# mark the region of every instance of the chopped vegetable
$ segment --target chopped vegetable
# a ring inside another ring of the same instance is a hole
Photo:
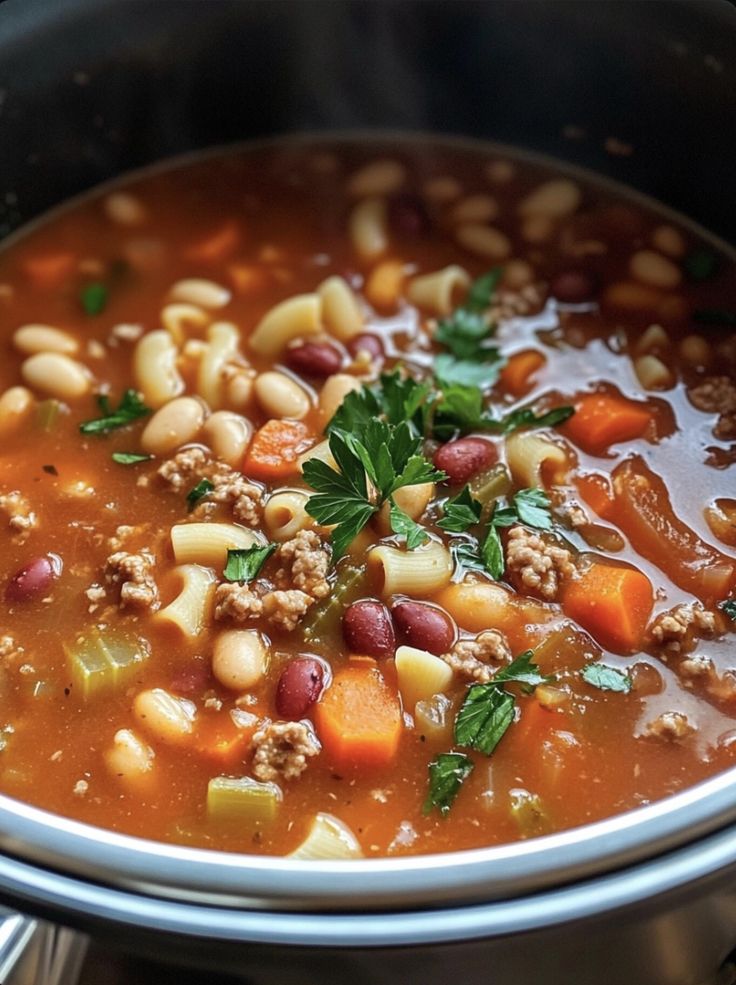
[[[391,497],[390,502],[390,524],[392,532],[405,537],[407,549],[412,550],[428,541],[429,537],[426,531],[402,510]]]
[[[152,460],[154,456],[150,454],[144,454],[120,452],[114,452],[111,457],[114,462],[124,465],[130,465]]]
[[[54,427],[58,419],[61,408],[60,402],[56,399],[50,398],[39,403],[36,410],[36,422],[39,429],[45,432],[50,432]]]
[[[439,657],[425,650],[402,644],[396,651],[395,662],[399,690],[405,710],[413,715],[417,702],[430,700],[433,695],[446,691],[451,685],[453,672],[449,665]]]
[[[151,409],[145,405],[136,391],[129,389],[124,392],[120,404],[116,410],[111,409],[108,398],[105,394],[98,395],[97,402],[104,416],[80,424],[79,429],[84,434],[102,434],[126,426],[134,421],[151,414]]]
[[[464,753],[452,752],[441,754],[429,764],[429,791],[423,810],[425,814],[429,814],[433,808],[437,807],[443,816],[447,815],[462,785],[474,768],[474,762]]]
[[[562,424],[571,418],[576,412],[573,406],[563,405],[537,415],[532,408],[520,408],[504,416],[498,424],[497,429],[506,434],[519,430],[532,427],[536,428],[553,427]]]
[[[499,268],[477,279],[471,286],[465,304],[439,323],[435,332],[435,340],[450,351],[435,357],[435,373],[444,385],[454,385],[486,387],[494,384],[503,361],[498,348],[487,344],[496,329],[482,312],[489,307],[502,272]]]
[[[582,669],[581,676],[585,682],[601,690],[628,693],[632,686],[632,680],[627,674],[599,663],[589,663]]]
[[[580,448],[593,454],[599,454],[608,450],[611,445],[641,437],[650,425],[653,419],[651,411],[644,405],[620,396],[615,396],[604,393],[595,393],[584,396],[575,403],[575,412],[566,425],[565,432]]]
[[[228,549],[227,554],[227,560],[222,576],[228,581],[248,582],[257,577],[264,563],[276,550],[278,545],[273,542],[264,546],[257,545],[243,549]]]
[[[314,443],[310,432],[306,425],[299,421],[278,420],[274,419],[267,422],[255,434],[248,448],[243,465],[244,473],[254,478],[267,482],[276,482],[287,478],[298,471],[298,457]]]
[[[287,857],[304,860],[322,860],[360,858],[363,854],[359,843],[352,831],[341,821],[332,815],[320,812],[315,816],[306,839]]]
[[[247,776],[236,778],[220,776],[209,780],[207,791],[207,814],[209,819],[221,821],[235,821],[241,826],[250,828],[272,823],[276,819],[282,799],[282,792],[276,784],[269,782],[261,782]]]
[[[544,833],[549,827],[549,819],[539,796],[521,788],[515,788],[510,791],[510,814],[516,822],[522,837],[533,837]]]
[[[491,682],[486,684],[476,684],[470,687],[458,713],[455,725],[455,739],[458,744],[475,749],[487,755],[492,753],[514,719],[515,697]]]
[[[74,272],[77,261],[75,254],[70,252],[60,252],[58,253],[33,255],[23,259],[23,271],[34,286],[42,290],[49,290],[60,287]]]
[[[206,479],[201,479],[187,494],[186,499],[189,511],[193,510],[200,500],[204,498],[215,489],[212,482]]]
[[[116,634],[112,632],[78,639],[73,643],[64,646],[74,687],[80,692],[85,700],[101,693],[119,689],[130,684],[135,677],[141,664],[149,658],[148,644],[142,640]]]
[[[721,603],[719,607],[732,621],[736,621],[736,600],[730,599]]]
[[[443,509],[443,517],[437,523],[438,527],[448,532],[463,532],[480,521],[482,508],[482,503],[471,495],[470,487],[466,485],[455,497],[447,500]]]
[[[109,293],[106,285],[100,282],[94,282],[86,285],[80,290],[80,302],[86,314],[90,316],[100,315],[107,305]]]
[[[535,653],[530,649],[520,654],[509,664],[501,668],[490,683],[496,685],[503,682],[514,682],[522,684],[527,691],[533,690],[536,686],[549,683],[555,679],[553,675],[545,675],[541,673],[539,667],[534,661]]]
[[[530,388],[533,382],[532,378],[547,362],[546,357],[539,350],[527,350],[515,354],[510,358],[500,373],[500,382],[504,389],[518,397],[523,396]]]
[[[239,224],[234,219],[227,219],[203,238],[189,246],[184,252],[185,259],[197,263],[217,263],[226,260],[238,247],[241,237]]]
[[[567,585],[563,599],[563,608],[566,614],[590,632],[597,641],[607,648],[617,652],[633,652],[641,647],[647,625],[654,603],[652,587],[647,577],[637,569],[599,562],[595,562]]]
[[[366,573],[366,565],[354,565],[344,561],[338,571],[337,579],[329,596],[311,607],[306,617],[300,626],[304,640],[311,643],[322,641],[336,631],[345,608],[360,595],[365,581]]]
[[[374,660],[366,658],[360,663],[356,662],[337,671],[314,711],[316,729],[327,759],[336,768],[357,767],[366,768],[387,766],[396,757],[402,726],[398,697],[389,687]]]

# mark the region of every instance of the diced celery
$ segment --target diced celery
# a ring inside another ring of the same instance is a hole
[[[144,641],[114,634],[105,634],[82,638],[65,647],[74,686],[81,692],[85,700],[102,692],[116,689],[129,683],[139,667],[149,656],[148,644]]]
[[[54,427],[58,418],[61,406],[59,401],[55,399],[48,399],[38,403],[36,414],[36,422],[39,429],[46,432],[50,432]]]
[[[523,788],[514,788],[509,793],[511,805],[510,812],[517,825],[522,837],[531,837],[540,835],[549,830],[549,819],[539,796]]]
[[[511,488],[511,477],[507,466],[502,463],[498,463],[472,480],[470,484],[470,490],[473,497],[481,503],[484,508],[484,513],[499,497],[507,495]]]
[[[207,811],[209,819],[236,821],[245,825],[269,824],[275,820],[282,798],[282,791],[275,783],[258,781],[248,776],[237,778],[221,776],[209,780],[207,795]]]
[[[366,565],[355,565],[347,562],[341,567],[331,595],[313,607],[301,625],[304,640],[310,643],[319,642],[337,628],[340,618],[347,605],[359,596],[366,573]]]
[[[363,855],[360,845],[352,831],[340,819],[325,813],[318,813],[315,817],[309,832],[304,840],[288,857],[305,860],[361,858]]]

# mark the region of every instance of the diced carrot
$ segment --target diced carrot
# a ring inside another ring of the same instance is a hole
[[[331,684],[315,708],[315,726],[327,758],[336,768],[357,767],[379,767],[388,765],[397,753],[402,727],[400,707],[397,693],[390,689],[374,661],[370,663],[353,663],[337,671]]]
[[[227,271],[234,288],[239,294],[250,295],[256,295],[264,291],[269,285],[271,281],[271,274],[261,266],[252,263],[236,262],[228,265]]]
[[[589,632],[602,646],[617,652],[633,652],[640,648],[654,602],[652,586],[647,577],[635,568],[595,562],[567,585],[563,598],[563,611]]]
[[[614,506],[614,495],[610,480],[606,475],[592,472],[579,475],[574,482],[583,499],[599,517],[605,518],[608,512]]]
[[[256,432],[246,453],[242,469],[245,474],[264,481],[284,479],[297,472],[297,460],[313,443],[312,434],[303,422],[271,419]]]
[[[189,246],[184,252],[185,258],[194,262],[215,263],[223,261],[234,253],[240,243],[241,233],[238,223],[230,218],[223,223],[202,239]]]
[[[521,397],[530,390],[534,382],[533,377],[545,364],[547,360],[543,354],[537,350],[525,350],[512,356],[501,372],[500,381],[503,388],[515,396]]]
[[[575,402],[575,413],[564,426],[563,430],[576,444],[584,450],[594,454],[605,452],[613,444],[638,438],[644,433],[652,420],[652,413],[646,406],[623,397],[602,393],[595,393],[584,396]]]
[[[76,261],[75,255],[69,251],[49,254],[42,254],[27,257],[23,262],[23,270],[28,279],[39,289],[49,290],[60,286],[73,273]]]
[[[254,715],[252,728],[244,727],[237,727],[229,718],[224,721],[219,721],[215,719],[205,720],[199,723],[195,741],[195,750],[202,756],[223,767],[231,766],[243,760],[252,736],[256,730],[260,719]]]

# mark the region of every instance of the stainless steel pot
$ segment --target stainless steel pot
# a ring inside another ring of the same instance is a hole
[[[6,233],[54,203],[117,173],[173,153],[269,133],[371,126],[449,132],[500,139],[589,165],[664,199],[726,236],[736,233],[736,186],[731,177],[736,98],[736,14],[727,2],[583,3],[288,2],[96,0],[8,0],[0,9],[1,232]],[[144,842],[71,823],[0,796],[0,898],[10,906],[141,952],[242,974],[256,985],[312,985],[350,977],[355,982],[447,981],[514,983],[542,975],[549,984],[688,985],[713,976],[736,944],[736,773],[729,772],[667,800],[605,822],[512,846],[424,858],[340,863],[309,863],[226,855]],[[632,158],[607,157],[602,145],[608,135],[634,143]],[[562,133],[573,123],[585,138],[571,143]]]

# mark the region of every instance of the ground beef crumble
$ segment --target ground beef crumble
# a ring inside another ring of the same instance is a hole
[[[262,593],[257,584],[254,588],[235,582],[237,583],[224,583],[217,586],[215,597],[215,618],[219,620],[226,619],[231,619],[236,622],[243,622],[261,615],[263,611]]]
[[[195,484],[196,480],[209,461],[209,456],[203,448],[191,447],[179,452],[172,458],[163,463],[158,470],[158,476],[171,487],[173,491],[180,492]]]
[[[325,598],[330,592],[330,585],[327,580],[330,564],[330,550],[321,540],[318,534],[312,530],[302,530],[294,538],[282,543],[277,556],[281,566],[276,572],[274,580],[277,587],[281,589],[296,589],[315,600]]]
[[[537,592],[545,599],[551,601],[557,597],[561,580],[573,576],[575,569],[570,551],[548,542],[538,534],[521,526],[511,528],[508,537],[506,555],[507,570],[512,574],[517,574],[521,588]]]
[[[493,679],[497,670],[494,664],[505,664],[511,660],[511,650],[505,635],[498,630],[492,629],[481,633],[474,639],[458,640],[448,653],[442,654],[441,658],[449,665],[456,674],[464,680],[480,683],[486,683]]]
[[[287,780],[298,778],[307,767],[309,759],[317,755],[321,750],[321,745],[307,722],[275,722],[267,724],[255,733],[252,740],[252,746],[255,751],[253,762],[253,773],[256,778],[263,781],[273,781],[280,778]]]
[[[134,554],[121,551],[111,555],[107,560],[105,570],[105,580],[109,586],[120,585],[120,608],[156,608],[158,604],[158,590],[152,572],[156,560],[151,554],[144,552]]]
[[[262,491],[260,487],[249,481],[241,474],[223,462],[213,459],[206,449],[195,446],[182,450],[159,467],[157,475],[175,492],[188,491],[204,478],[214,486],[197,508],[198,515],[205,515],[212,511],[212,504],[217,503],[230,506],[235,520],[251,527],[256,527],[260,524],[262,512]]]
[[[718,413],[719,417],[713,429],[714,436],[725,441],[736,437],[736,387],[731,379],[725,376],[708,378],[689,391],[689,398],[693,405],[700,410],[709,413]]]
[[[666,711],[646,725],[646,734],[651,737],[673,741],[683,739],[696,731],[696,727],[690,723],[686,715],[680,712]]]
[[[287,632],[294,630],[313,602],[313,598],[302,591],[297,589],[277,590],[266,593],[263,598],[263,611],[271,624],[280,629]]]
[[[27,499],[20,491],[16,490],[0,496],[0,511],[4,512],[8,519],[8,527],[23,540],[38,524],[38,516],[33,512]]]
[[[657,645],[663,646],[669,650],[678,651],[691,648],[697,639],[713,635],[717,630],[716,616],[698,603],[683,603],[656,617],[650,628],[651,637]]]

